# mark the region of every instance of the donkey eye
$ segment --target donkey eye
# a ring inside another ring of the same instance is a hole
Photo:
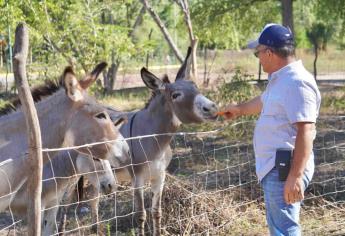
[[[101,119],[106,119],[107,118],[104,112],[100,112],[102,113],[97,113],[99,114],[95,115],[96,118]]]
[[[175,92],[177,93],[173,93],[172,95],[172,99],[177,99],[180,95],[181,97],[181,93]]]

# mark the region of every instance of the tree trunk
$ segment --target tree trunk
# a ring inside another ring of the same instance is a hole
[[[107,73],[103,75],[103,79],[104,89],[105,93],[110,93],[113,91],[115,84],[117,76],[117,73],[121,63],[119,59],[115,59],[115,52],[113,49],[112,54],[112,62],[110,67]],[[145,12],[145,7],[143,6],[140,11],[133,25],[131,30],[128,33],[128,37],[132,39],[133,39],[134,33],[135,31],[142,22],[143,16]],[[112,14],[110,14],[111,20],[111,24],[115,23],[114,22],[112,16]]]
[[[119,60],[115,60],[115,53],[113,49],[112,54],[112,62],[110,67],[108,71],[104,77],[104,84],[105,92],[109,94],[110,93],[113,91],[117,75],[117,74],[119,67],[120,63]]]
[[[281,0],[282,10],[282,15],[283,25],[286,26],[290,28],[292,33],[294,34],[293,17],[293,0]]]
[[[193,31],[192,24],[190,17],[190,12],[189,7],[188,0],[175,0],[175,1],[180,7],[184,15],[184,20],[187,27],[190,41],[190,44],[192,48],[192,71],[191,69],[192,76],[195,80],[196,79],[198,78],[197,65],[197,55],[196,55],[198,40],[194,35]]]
[[[182,55],[172,39],[167,29],[164,24],[161,20],[159,16],[153,9],[150,5],[147,0],[140,0],[145,8],[149,13],[153,19],[156,23],[158,27],[161,31],[167,42],[177,58],[180,62],[181,63],[183,63],[184,59]]]
[[[3,65],[3,50],[2,41],[0,44],[0,66],[2,69]]]
[[[17,26],[15,35],[14,54],[13,60],[14,66],[14,72],[15,80],[24,115],[25,117],[28,139],[29,154],[28,155],[28,169],[26,174],[28,175],[27,183],[28,203],[27,217],[28,223],[28,236],[41,236],[41,212],[42,170],[43,165],[42,154],[42,146],[40,128],[37,113],[26,76],[26,62],[28,54],[29,39],[27,27],[22,23]]]
[[[206,87],[207,81],[207,51],[208,51],[206,46],[204,46],[204,76],[203,83],[204,87]]]
[[[316,81],[317,79],[317,67],[318,51],[318,45],[316,44],[314,44],[314,50],[315,56],[313,65],[314,69],[314,77]]]
[[[129,38],[132,38],[135,30],[142,22],[143,20],[143,16],[145,12],[145,7],[143,6],[140,11],[138,16],[135,21],[133,26],[128,35]]]
[[[147,53],[146,58],[146,67],[148,70],[149,66],[149,59],[150,55],[148,51]],[[151,40],[152,35],[153,31],[152,27],[148,36],[148,40]]]
[[[196,81],[198,77],[197,70],[197,50],[198,40],[196,37],[195,39],[191,41],[192,53],[191,52],[192,56],[192,71],[191,69],[192,77],[194,79],[191,79]]]

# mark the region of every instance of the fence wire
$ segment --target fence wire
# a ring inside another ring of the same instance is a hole
[[[173,154],[172,160],[167,169],[167,174],[162,199],[162,234],[169,235],[268,235],[265,219],[265,210],[263,202],[263,194],[255,174],[255,161],[251,142],[230,142],[216,131],[183,133],[173,133],[171,144]],[[42,223],[45,228],[50,225],[53,230],[52,235],[58,235],[59,231],[67,235],[88,235],[93,234],[116,235],[131,235],[136,232],[136,217],[133,194],[134,189],[130,183],[116,181],[116,175],[123,166],[112,167],[94,157],[79,157],[77,151],[80,147],[58,149],[45,149],[44,153],[48,155],[50,160],[45,166],[42,198],[47,199],[42,202],[44,218]],[[316,167],[313,179],[306,191],[301,214],[301,223],[304,235],[340,235],[345,233],[345,116],[322,118],[318,124],[318,133],[314,145],[315,161]],[[0,198],[5,199],[14,198],[6,212],[0,214],[0,235],[26,235],[25,206],[25,191],[20,189]],[[148,218],[145,230],[147,235],[153,235],[152,219],[150,215],[151,203],[150,184],[145,185],[145,206]],[[156,134],[127,139],[122,141],[139,140],[140,145],[144,139],[157,139]],[[85,179],[82,188],[75,188],[82,175]],[[86,149],[94,145],[103,145],[103,142],[81,146]],[[148,155],[145,164],[153,164]],[[62,161],[55,156],[56,152],[65,154],[59,157]],[[124,168],[133,168],[134,164],[127,164]],[[1,178],[6,178],[5,172],[1,171]],[[1,166],[9,165],[10,161]],[[48,235],[48,230],[42,233]]]

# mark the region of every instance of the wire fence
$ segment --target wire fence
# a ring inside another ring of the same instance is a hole
[[[183,132],[173,134],[171,145],[173,152],[173,158],[167,169],[167,176],[162,198],[162,231],[164,235],[268,235],[264,213],[263,194],[255,174],[255,161],[251,142],[230,142],[219,134],[219,130],[206,132]],[[43,150],[50,156],[50,161],[46,164],[43,182],[42,204],[44,217],[42,222],[44,235],[58,235],[58,229],[68,235],[88,235],[92,234],[115,235],[133,235],[137,227],[132,186],[128,183],[117,182],[113,173],[119,173],[119,167],[110,167],[106,161],[78,156],[77,148]],[[316,166],[313,179],[306,191],[306,195],[302,208],[301,219],[304,235],[341,235],[345,233],[345,116],[323,118],[319,121],[317,138],[314,143],[315,162]],[[0,215],[0,235],[25,235],[26,229],[25,218],[21,216],[25,208],[25,191],[20,189],[5,196],[1,196],[0,200],[13,196],[9,209]],[[151,191],[145,191],[145,208],[149,213],[151,208]],[[149,214],[145,229],[147,235],[153,235],[152,218]],[[74,188],[82,175],[85,180],[82,188]],[[157,137],[154,135],[131,138],[136,141]],[[99,143],[82,146],[103,145]],[[145,190],[149,190],[151,186],[145,185]],[[152,163],[148,157],[146,164]],[[2,163],[2,167],[10,163]],[[58,155],[52,158],[58,150]],[[247,126],[254,126],[253,122]],[[1,178],[6,178],[2,173]],[[52,228],[52,233],[47,228]]]

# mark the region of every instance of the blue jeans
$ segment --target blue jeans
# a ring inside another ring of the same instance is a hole
[[[278,174],[278,170],[274,167],[262,180],[261,182],[264,193],[264,197],[266,210],[266,218],[269,229],[271,235],[278,236],[282,235],[297,236],[301,235],[301,229],[299,223],[299,216],[300,212],[301,202],[297,202],[289,205],[285,203],[284,196],[284,188],[285,182],[279,181]],[[308,185],[310,181],[306,175],[303,176],[304,191]]]

